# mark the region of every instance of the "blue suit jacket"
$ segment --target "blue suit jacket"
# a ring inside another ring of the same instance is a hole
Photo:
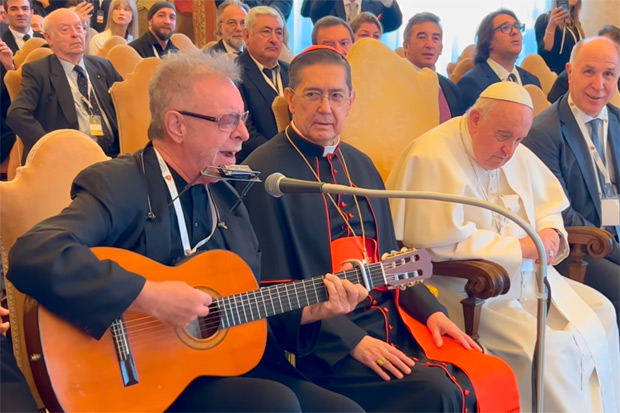
[[[586,142],[568,104],[568,95],[565,95],[535,119],[532,128],[523,143],[527,146],[544,162],[560,181],[570,202],[570,207],[562,212],[566,226],[592,226],[599,227],[601,222],[601,204],[598,193],[596,170],[591,158]],[[612,105],[608,105],[609,120],[608,127],[608,141],[611,145],[616,174],[616,182],[620,182],[620,110]]]
[[[242,82],[239,86],[240,91],[245,103],[246,107],[250,114],[247,125],[250,136],[249,140],[244,143],[242,150],[238,155],[237,161],[240,162],[256,148],[270,139],[278,133],[277,126],[272,109],[272,102],[278,95],[274,89],[266,82],[262,73],[246,49],[237,59],[238,64],[242,67]],[[288,70],[289,66],[286,62],[279,61],[281,76],[284,88],[288,86],[289,81]]]
[[[402,23],[402,13],[396,0],[389,8],[384,6],[379,0],[362,0],[361,12],[372,12],[381,22],[383,27],[383,31],[387,33],[398,29]],[[313,0],[311,1],[305,0],[302,4],[301,13],[303,17],[310,17],[314,24],[321,18],[328,15],[336,16],[346,21],[346,14],[343,1],[329,0]]]
[[[464,109],[468,109],[477,99],[482,91],[492,84],[500,81],[500,79],[486,61],[477,64],[461,78],[457,84],[460,90]],[[518,66],[517,68],[523,85],[532,84],[541,87],[539,80],[536,76]]]

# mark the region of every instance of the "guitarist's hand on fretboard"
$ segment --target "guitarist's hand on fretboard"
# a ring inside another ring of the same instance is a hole
[[[326,301],[305,307],[302,311],[301,324],[305,324],[332,317],[349,313],[355,309],[358,303],[362,301],[368,296],[368,292],[362,285],[352,283],[347,280],[343,280],[332,274],[327,274],[324,279],[324,285],[330,298]]]
[[[130,311],[134,311],[152,316],[167,324],[180,328],[185,328],[198,317],[203,317],[207,315],[209,311],[208,307],[212,301],[212,297],[203,291],[192,287],[186,283],[181,281],[167,281],[159,282],[147,280],[141,292],[129,308]]]

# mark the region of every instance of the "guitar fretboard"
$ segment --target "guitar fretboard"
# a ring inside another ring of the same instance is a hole
[[[318,276],[310,279],[274,285],[249,292],[221,298],[214,301],[214,307],[219,310],[220,322],[220,328],[229,328],[241,324],[284,313],[327,300],[328,296],[323,280],[323,276]],[[366,270],[369,278],[370,288],[386,284],[381,263],[366,265]],[[361,271],[357,268],[334,274],[340,278],[358,284],[362,283]]]

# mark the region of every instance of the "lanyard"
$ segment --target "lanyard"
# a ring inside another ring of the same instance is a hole
[[[166,184],[171,197],[177,219],[182,246],[185,256],[189,256],[193,254],[202,246],[212,238],[217,224],[217,213],[213,199],[207,185],[204,185],[208,195],[212,219],[212,229],[210,234],[199,242],[192,248],[190,242],[187,228],[181,204],[176,186],[170,170],[157,150],[153,147],[158,160],[163,179]]]
[[[74,82],[71,75],[70,78],[69,85],[73,93],[77,93],[80,97],[82,101],[85,105],[89,113],[92,113],[92,109],[93,107],[90,101],[91,97],[94,93],[93,90],[92,85],[87,75],[86,75],[88,94],[88,99],[80,92],[78,86]],[[95,97],[96,100],[96,94]]]
[[[280,69],[277,69],[279,70],[273,72],[275,72],[275,85],[274,83],[274,79],[269,78],[265,73],[261,71],[261,72],[269,85],[277,92],[279,96],[283,96],[283,92],[281,79],[280,74]]]

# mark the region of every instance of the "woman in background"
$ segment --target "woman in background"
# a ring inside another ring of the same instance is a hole
[[[113,0],[110,4],[106,29],[102,32],[92,37],[89,46],[89,54],[94,55],[100,50],[108,39],[114,35],[120,36],[124,38],[129,42],[138,37],[138,15],[135,2],[131,0]]]
[[[379,40],[384,31],[381,23],[375,15],[369,12],[362,12],[350,21],[351,30],[353,30],[356,41],[362,38],[370,37]]]
[[[582,0],[568,0],[568,10],[562,7],[557,7],[549,12],[540,15],[536,21],[535,26],[535,31],[538,48],[538,53],[545,61],[550,69],[557,74],[561,73],[565,69],[565,65],[569,60],[572,49],[575,44],[585,36],[579,19],[579,15],[582,5]],[[557,4],[556,0],[553,2]]]

